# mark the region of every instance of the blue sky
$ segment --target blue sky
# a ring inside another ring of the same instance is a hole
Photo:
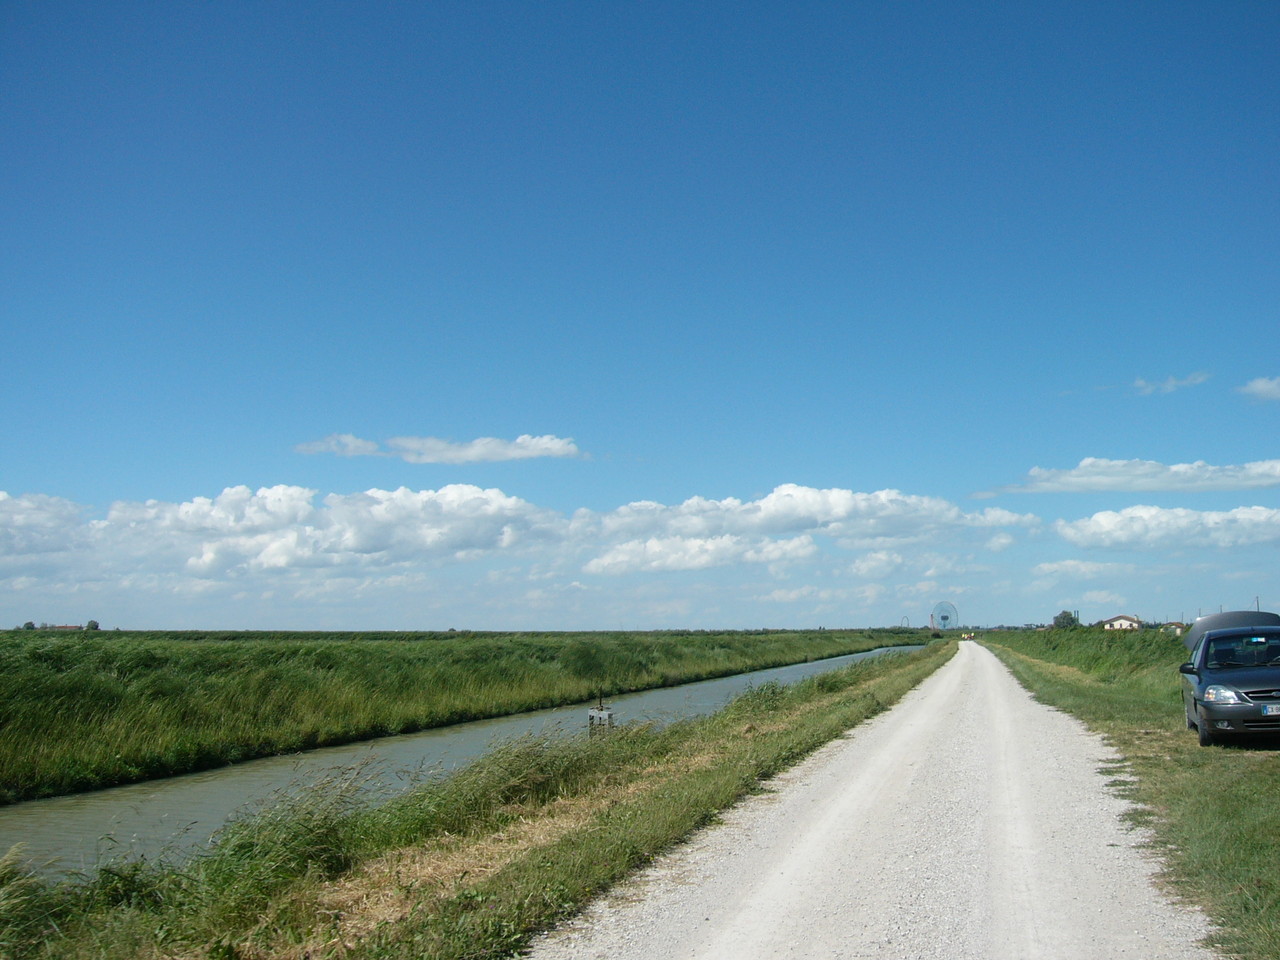
[[[0,623],[100,621],[105,627],[582,629],[923,624],[935,602],[951,599],[966,624],[1041,622],[1068,608],[1090,621],[1124,613],[1160,620],[1255,604],[1278,609],[1280,362],[1280,7],[1270,1],[1206,3],[36,3],[0,5],[0,312],[7,364],[0,388]]]

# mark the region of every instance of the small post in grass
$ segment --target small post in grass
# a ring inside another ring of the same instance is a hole
[[[588,711],[589,736],[594,736],[606,734],[614,725],[614,714],[611,708],[604,704],[602,694],[600,694],[597,705]]]

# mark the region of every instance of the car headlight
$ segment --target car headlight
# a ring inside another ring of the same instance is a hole
[[[1238,704],[1247,702],[1242,695],[1233,689],[1222,685],[1214,684],[1206,688],[1204,695],[1204,702],[1223,704]]]

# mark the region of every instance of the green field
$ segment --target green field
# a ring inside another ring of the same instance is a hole
[[[62,794],[214,767],[239,761],[587,700],[593,698],[868,650],[878,646],[921,642],[920,630],[613,633],[422,633],[388,634],[45,632],[18,630],[0,634],[0,802]]]
[[[1179,639],[1154,631],[1112,631],[1077,629],[1013,634],[989,634],[984,641],[1039,699],[1072,713],[1106,737],[1125,758],[1115,769],[1113,784],[1138,805],[1132,818],[1152,831],[1154,845],[1167,866],[1165,878],[1175,892],[1202,906],[1218,928],[1212,942],[1229,955],[1247,960],[1272,960],[1280,955],[1280,807],[1280,755],[1274,742],[1200,748],[1196,735],[1186,729],[1177,668],[1188,654]]]

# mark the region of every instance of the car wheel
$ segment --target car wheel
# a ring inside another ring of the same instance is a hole
[[[1217,741],[1214,735],[1210,729],[1207,720],[1197,725],[1200,746],[1204,747],[1213,746]]]

